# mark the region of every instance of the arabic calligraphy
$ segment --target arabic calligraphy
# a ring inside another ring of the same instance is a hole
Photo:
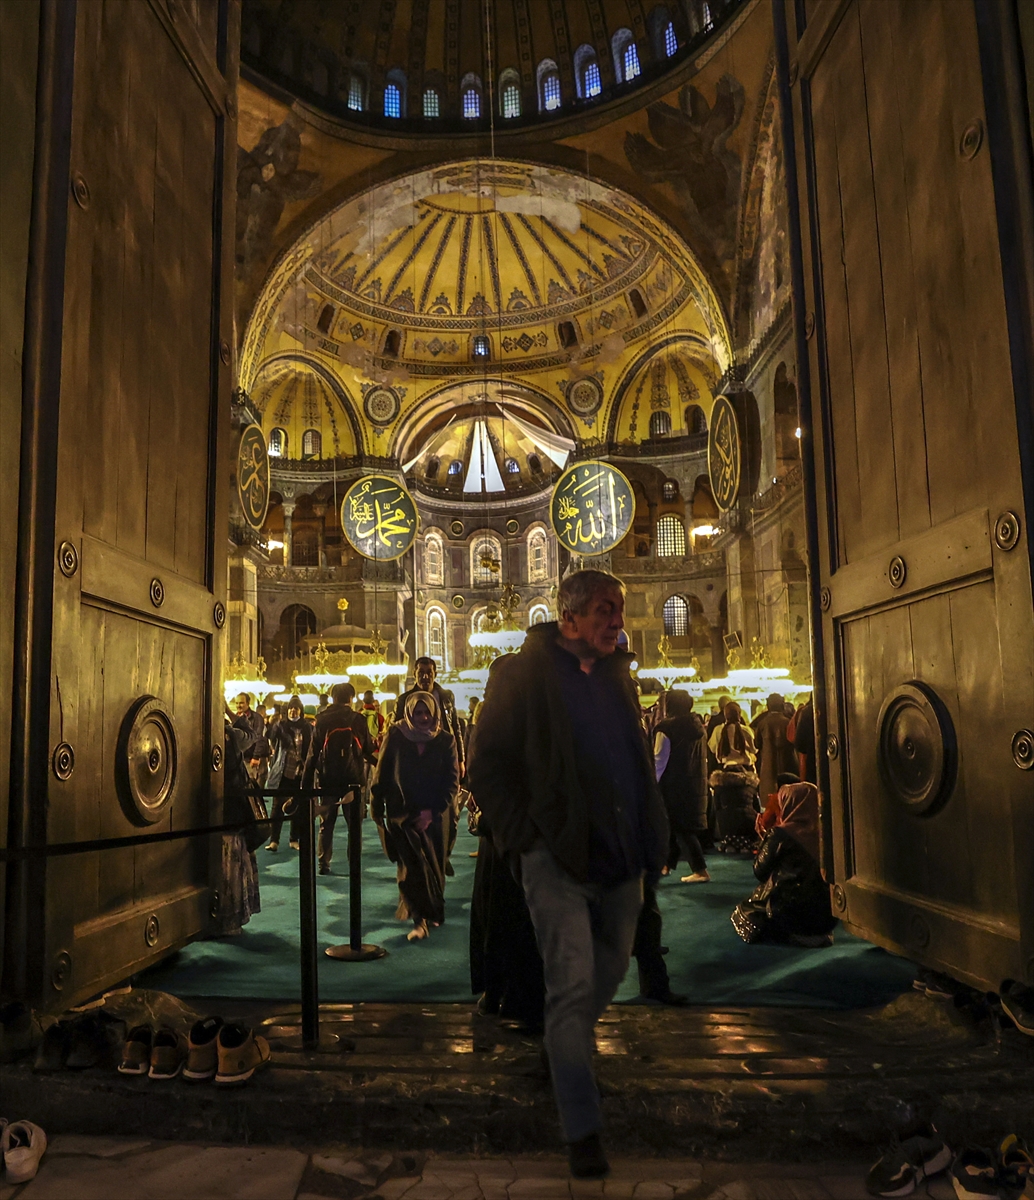
[[[415,505],[407,490],[395,480],[387,476],[372,475],[358,480],[346,493],[341,505],[341,524],[347,540],[364,557],[381,560],[398,559],[411,547],[416,535],[418,519]]]
[[[243,429],[238,447],[237,464],[237,485],[239,501],[244,518],[250,527],[256,531],[260,531],[266,516],[270,491],[270,471],[265,436],[258,424],[250,424]]]
[[[634,500],[630,484],[622,474],[607,463],[592,460],[574,465],[562,474],[554,490],[551,506],[552,524],[559,541],[570,551],[584,555],[604,554],[618,544],[630,529],[634,513]]]
[[[733,405],[726,396],[718,396],[712,410],[708,446],[708,471],[713,495],[718,508],[723,512],[729,511],[736,502],[740,488],[742,457],[739,421]]]

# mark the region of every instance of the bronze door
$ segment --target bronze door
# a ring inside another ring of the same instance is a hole
[[[27,693],[15,707],[21,754],[14,766],[20,843],[60,845],[204,827],[221,818],[222,703],[220,634],[225,618],[229,405],[231,392],[233,182],[238,11],[234,0],[81,0],[76,6],[45,0],[41,34],[44,101],[37,118],[36,274],[28,283],[38,309],[26,343],[36,348],[26,394],[35,389],[31,505],[35,528],[20,557],[26,573]],[[90,994],[158,958],[206,927],[213,902],[210,866],[214,838],[202,837],[31,859],[20,866],[9,919],[5,986],[53,1008]]]
[[[798,347],[810,385],[810,448],[815,497],[813,583],[820,615],[826,713],[819,752],[826,755],[835,874],[834,909],[851,931],[978,986],[997,989],[1005,978],[1034,982],[1034,776],[1031,772],[1034,687],[1030,541],[1030,197],[1014,126],[1029,127],[1009,83],[1020,71],[1009,1],[798,0],[776,6],[776,34],[792,119],[801,249],[798,261]]]

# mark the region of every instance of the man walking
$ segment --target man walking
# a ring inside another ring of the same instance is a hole
[[[643,896],[643,874],[660,870],[667,852],[668,826],[628,671],[632,655],[618,649],[618,636],[623,627],[624,585],[606,572],[584,569],[563,580],[558,595],[559,622],[533,626],[520,652],[500,667],[479,714],[474,754],[467,770],[471,791],[490,822],[496,845],[518,865],[544,965],[546,988],[545,1043],[572,1172],[576,1177],[600,1177],[609,1170],[601,1141],[601,1108],[592,1066],[595,1023],[612,999],[627,970]]]
[[[251,708],[251,697],[246,693],[240,693],[236,698],[236,717],[231,720],[234,728],[243,731],[246,741],[243,753],[249,775],[260,788],[265,784],[270,753],[269,743],[267,738],[265,717],[262,713]]]
[[[324,792],[316,809],[320,822],[318,841],[319,874],[329,875],[333,851],[333,833],[338,814],[339,805],[351,803],[361,794],[365,776],[365,763],[376,763],[376,755],[366,718],[351,707],[355,694],[355,687],[349,683],[338,683],[331,690],[331,703],[317,716],[306,759],[302,785],[304,789],[312,789],[317,772]]]

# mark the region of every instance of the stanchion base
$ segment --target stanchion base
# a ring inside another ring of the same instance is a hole
[[[372,944],[362,944],[359,950],[353,950],[349,943],[327,947],[325,951],[326,955],[337,960],[357,962],[366,962],[375,960],[386,956],[388,952],[385,948]]]

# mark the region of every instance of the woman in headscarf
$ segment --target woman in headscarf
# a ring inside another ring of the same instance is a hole
[[[754,872],[759,884],[751,896],[734,909],[731,921],[745,942],[783,942],[812,947],[831,945],[836,918],[832,914],[828,885],[823,881],[819,866],[818,791],[814,784],[799,782],[782,786],[778,793],[778,817],[755,859]]]
[[[708,745],[718,764],[709,781],[714,791],[715,813],[715,836],[717,847],[725,852],[750,852],[756,843],[755,823],[758,777],[754,771],[756,756],[753,736],[749,726],[741,722],[741,710],[735,702],[729,702],[724,711],[724,721],[714,728]]]
[[[451,805],[459,784],[459,771],[455,740],[450,732],[443,730],[438,702],[431,692],[413,691],[406,699],[402,715],[389,729],[377,765],[372,787],[374,820],[384,829],[386,853],[396,863],[400,897],[396,917],[414,922],[406,940],[415,941],[428,937],[429,927],[444,922],[444,888]]]

